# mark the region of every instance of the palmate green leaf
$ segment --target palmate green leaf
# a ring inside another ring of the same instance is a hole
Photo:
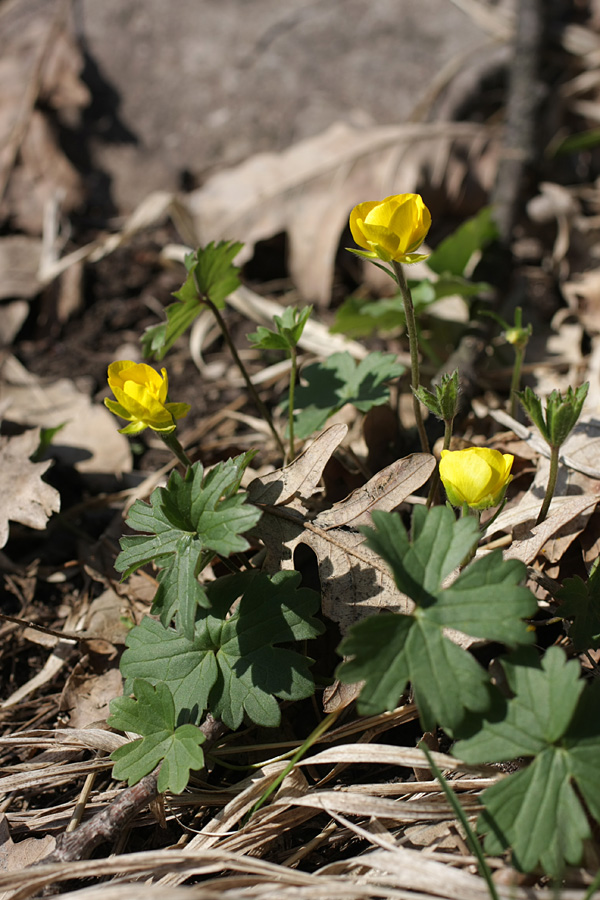
[[[204,765],[204,755],[200,746],[206,738],[199,728],[189,723],[175,728],[175,705],[167,684],[159,683],[154,687],[146,681],[137,678],[133,683],[132,690],[136,699],[129,697],[119,697],[111,702],[111,714],[107,722],[114,728],[139,734],[140,738],[122,746],[110,755],[114,762],[113,775],[116,780],[127,780],[131,786],[148,774],[162,761],[158,779],[158,792],[169,790],[176,794],[182,792],[188,783],[190,770],[202,769]]]
[[[569,631],[569,635],[577,652],[600,648],[600,566],[596,565],[590,574],[587,584],[578,576],[566,579],[564,585],[556,594],[557,599],[562,601],[557,613],[564,618],[572,621]]]
[[[353,627],[339,649],[339,653],[352,658],[339,666],[338,675],[343,682],[365,681],[357,704],[362,714],[375,714],[395,707],[407,684],[411,681],[423,726],[429,730],[439,723],[452,733],[467,721],[469,712],[482,713],[489,708],[492,700],[488,675],[469,653],[460,648],[444,635],[444,628],[455,628],[473,637],[502,641],[512,646],[531,643],[534,637],[522,619],[535,613],[537,606],[532,593],[517,584],[524,577],[525,567],[517,561],[504,561],[499,551],[469,564],[450,587],[442,588],[442,582],[465,558],[478,539],[478,530],[474,518],[454,519],[453,513],[445,507],[416,507],[413,516],[412,536],[408,535],[399,515],[375,511],[373,515],[374,529],[363,529],[369,546],[388,563],[399,589],[417,604],[412,615],[386,614],[368,618]]]
[[[186,256],[185,263],[188,275],[181,289],[172,295],[179,301],[170,305],[165,310],[167,322],[147,329],[142,339],[143,352],[146,357],[154,356],[156,360],[162,360],[167,352],[192,323],[204,307],[207,298],[218,308],[223,308],[226,299],[239,285],[239,267],[233,266],[233,260],[244,245],[238,242],[222,241],[217,244],[211,243]]]
[[[530,872],[540,864],[548,874],[558,877],[566,864],[580,863],[583,849],[582,842],[592,834],[581,797],[596,820],[600,820],[600,682],[587,687],[580,677],[580,666],[576,660],[568,661],[562,649],[551,646],[541,660],[533,649],[521,648],[503,661],[509,687],[514,696],[473,736],[457,743],[454,749],[456,756],[469,763],[499,762],[524,757],[534,757],[531,764],[485,790],[481,797],[485,810],[478,823],[478,830],[486,835],[485,846],[489,853],[498,854],[511,847],[515,865]]]
[[[249,545],[242,535],[257,523],[261,514],[260,510],[246,502],[246,493],[238,493],[240,481],[244,470],[254,455],[253,451],[220,463],[205,475],[201,463],[195,463],[183,477],[177,472],[173,472],[166,488],[158,488],[150,495],[150,505],[139,500],[134,503],[126,521],[130,528],[143,534],[124,536],[121,540],[122,551],[115,562],[115,567],[125,578],[140,567],[153,561],[160,568],[159,583],[152,609],[166,626],[177,612],[179,626],[192,638],[197,605],[206,606],[208,602],[204,588],[196,581],[199,572],[215,553],[225,556],[246,550]]]
[[[570,780],[568,761],[562,753],[548,749],[538,755],[531,765],[485,790],[481,797],[486,809],[478,821],[478,832],[487,834],[484,844],[486,852],[498,856],[511,846],[513,865],[524,871],[532,871],[540,864],[547,874],[559,877],[566,863],[577,864],[581,860],[583,840],[592,836],[587,818]]]
[[[388,381],[401,375],[405,370],[403,366],[397,363],[395,354],[371,353],[357,364],[348,352],[334,353],[324,361],[310,365],[301,371],[303,384],[296,387],[294,405],[300,411],[295,415],[296,435],[302,439],[323,427],[329,417],[347,403],[352,403],[360,412],[366,412],[374,406],[381,405],[389,400]]]
[[[300,653],[273,645],[313,638],[323,630],[321,623],[313,617],[320,603],[317,592],[299,587],[300,574],[292,571],[282,571],[270,577],[263,573],[252,571],[220,578],[206,587],[209,610],[198,610],[195,633],[191,639],[148,618],[130,631],[120,668],[126,679],[125,691],[130,690],[134,679],[143,678],[154,684],[162,681],[169,686],[174,699],[177,722],[200,722],[206,709],[231,728],[237,728],[245,715],[256,724],[275,727],[280,721],[279,707],[275,698],[295,700],[310,696],[315,687],[309,670],[310,660]]]

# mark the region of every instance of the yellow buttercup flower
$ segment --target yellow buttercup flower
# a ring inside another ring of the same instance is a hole
[[[510,454],[503,454],[496,450],[482,447],[473,447],[457,451],[442,450],[439,468],[440,476],[450,503],[457,507],[462,507],[464,503],[474,509],[480,510],[499,505],[502,501],[507,487],[512,477],[510,473],[514,457]]]
[[[370,259],[378,258],[385,262],[415,263],[427,258],[427,254],[418,254],[414,252],[422,245],[431,225],[431,216],[420,195],[408,193],[388,197],[381,201],[369,201],[358,204],[351,212],[349,222],[352,237],[363,250],[352,252]]]
[[[168,378],[166,368],[162,369],[160,374],[148,365],[125,360],[111,363],[108,368],[108,383],[117,401],[105,398],[104,403],[111,412],[131,423],[118,431],[125,434],[136,434],[148,427],[158,432],[167,434],[174,431],[176,427],[175,420],[186,416],[190,408],[189,403],[166,403],[168,391]]]

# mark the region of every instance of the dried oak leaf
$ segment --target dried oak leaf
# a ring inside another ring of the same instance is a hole
[[[60,510],[60,494],[52,487],[43,481],[41,477],[51,465],[51,461],[32,463],[29,458],[39,445],[40,429],[36,428],[14,437],[0,437],[0,491],[3,501],[0,511],[0,547],[5,546],[9,535],[9,519],[39,530],[44,529],[51,514]]]
[[[308,511],[307,503],[316,489],[325,464],[345,434],[345,426],[336,425],[322,433],[290,466],[273,473],[265,479],[255,479],[248,487],[249,500],[263,509],[263,516],[252,532],[265,546],[267,553],[264,567],[269,572],[294,568],[294,553],[301,544],[311,549],[316,556],[322,593],[323,614],[339,624],[342,635],[356,622],[380,609],[395,609],[405,613],[413,607],[411,601],[398,590],[384,561],[367,546],[357,526],[370,524],[372,510],[393,510],[428,479],[435,466],[434,456],[417,453],[392,463],[342,501],[315,516]]]

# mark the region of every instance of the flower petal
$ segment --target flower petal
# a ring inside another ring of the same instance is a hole
[[[483,509],[497,505],[501,502],[511,478],[510,472],[513,460],[512,454],[502,454],[494,449],[479,447],[473,447],[458,451],[443,450],[439,468],[441,478],[451,503],[458,506],[465,502],[472,508]]]
[[[369,250],[362,228],[365,218],[373,207],[377,206],[377,201],[369,201],[357,205],[350,213],[349,225],[353,239],[359,246],[366,250]]]

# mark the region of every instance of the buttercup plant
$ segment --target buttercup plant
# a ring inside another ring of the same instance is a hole
[[[511,325],[495,312],[490,310],[483,310],[481,314],[492,318],[499,323],[503,330],[502,335],[505,341],[514,348],[515,356],[509,392],[509,413],[515,419],[517,411],[518,392],[520,385],[522,368],[525,356],[525,351],[533,330],[531,323],[526,326],[523,325],[522,308],[516,306],[513,326]]]
[[[362,250],[348,248],[352,252],[373,262],[378,259],[391,265],[391,269],[382,266],[397,283],[403,299],[411,362],[411,388],[413,392],[413,406],[416,423],[423,452],[430,452],[417,392],[420,384],[420,374],[418,340],[413,300],[401,264],[412,264],[426,259],[429,254],[420,254],[416,252],[423,242],[431,225],[431,216],[420,195],[410,193],[386,197],[383,201],[369,201],[359,204],[352,210],[349,221],[352,237]]]
[[[575,425],[581,413],[589,388],[589,383],[587,382],[574,390],[569,386],[564,397],[557,389],[548,396],[544,415],[540,398],[528,387],[517,396],[531,420],[537,427],[550,449],[550,469],[547,488],[536,524],[539,525],[546,518],[555,489],[558,472],[559,454],[560,449]]]
[[[429,411],[444,423],[443,451],[448,451],[450,444],[454,419],[457,413],[459,404],[459,373],[457,369],[452,373],[446,373],[442,376],[441,383],[434,385],[434,391],[427,390],[422,385],[414,392],[423,405],[427,407]],[[440,476],[438,467],[434,473],[428,499],[428,506],[437,501]]]
[[[294,400],[297,375],[297,346],[307,321],[312,311],[312,306],[307,306],[300,310],[294,307],[287,307],[282,316],[274,316],[275,332],[260,325],[255,334],[249,334],[248,339],[252,346],[263,349],[272,349],[283,350],[290,356],[291,364],[289,387],[288,421],[289,437],[289,459],[293,460],[295,456],[294,417]]]
[[[534,624],[539,605],[525,585],[526,565],[495,550],[472,560],[481,536],[477,520],[480,511],[501,505],[511,479],[512,455],[481,446],[453,452],[449,447],[459,394],[459,372],[448,374],[430,391],[420,385],[414,311],[409,333],[413,398],[444,422],[445,434],[439,473],[450,503],[436,506],[415,505],[411,518],[377,508],[378,494],[370,495],[370,527],[359,526],[366,548],[375,553],[407,601],[402,612],[387,610],[363,619],[349,629],[337,651],[344,659],[336,671],[341,682],[361,683],[357,712],[374,716],[397,707],[409,686],[424,730],[444,729],[466,762],[482,763],[528,757],[532,763],[487,788],[481,797],[484,809],[477,827],[490,853],[512,852],[515,865],[529,872],[539,867],[557,877],[566,862],[578,864],[591,829],[586,816],[600,820],[600,796],[593,776],[600,758],[599,691],[584,684],[579,664],[554,647],[540,660]],[[263,520],[291,517],[299,528],[317,528],[309,513],[257,500],[265,493],[240,490],[255,450],[221,462],[209,470],[177,451],[176,427],[190,407],[168,401],[168,372],[124,359],[109,366],[109,383],[116,399],[105,401],[109,409],[126,420],[126,435],[151,428],[172,448],[186,469],[131,507],[115,568],[125,577],[151,564],[157,585],[150,613],[130,630],[120,665],[125,695],[112,701],[109,725],[140,736],[114,751],[114,776],[135,783],[159,765],[158,789],[181,792],[193,771],[203,769],[206,723],[234,731],[244,723],[274,728],[281,722],[281,705],[310,697],[315,691],[310,659],[298,648],[325,630],[318,617],[319,593],[303,587],[299,571],[260,572],[254,545],[273,527]],[[289,392],[290,458],[295,452],[294,439],[307,437],[323,426],[332,413],[351,402],[361,413],[388,400],[387,382],[402,372],[393,354],[370,353],[359,364],[345,352],[305,367],[301,384]],[[420,196],[406,194],[358,205],[351,215],[351,230],[361,250],[353,251],[381,266],[399,283],[409,323],[412,306],[401,266],[416,262],[431,220]],[[219,312],[240,281],[232,261],[240,245],[222,241],[187,256],[187,279],[167,312],[166,322],[148,331],[142,341],[146,352],[160,359],[205,306]],[[550,395],[544,419],[539,399],[526,391],[524,404],[550,444],[560,446],[578,419],[587,389],[587,384],[565,397]],[[564,584],[562,615],[571,621],[574,649],[597,647],[599,628],[588,609],[598,596],[596,576],[588,584]],[[311,310],[289,308],[275,319],[275,332],[261,327],[251,338],[257,347],[294,352]],[[512,694],[507,700],[476,653],[451,638],[453,630],[474,641],[500,642],[510,653],[501,659]],[[453,235],[442,244],[438,269],[447,273],[453,264],[462,273],[474,246],[481,246],[480,224],[462,231],[460,254]],[[328,715],[291,755],[291,766],[340,714]],[[451,504],[474,513],[457,518]],[[540,797],[553,815],[539,815]],[[217,575],[222,564],[231,574]]]

